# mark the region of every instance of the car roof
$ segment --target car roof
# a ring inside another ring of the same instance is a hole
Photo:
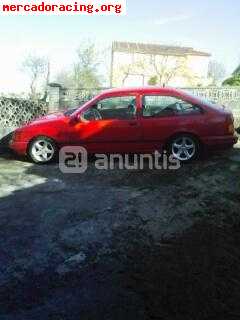
[[[146,93],[151,94],[155,93],[170,94],[178,94],[176,95],[183,94],[183,93],[184,92],[178,89],[168,87],[152,86],[146,86],[144,87],[130,87],[116,88],[105,90],[102,92],[100,93],[105,95],[110,94],[124,94],[137,93],[144,94]]]

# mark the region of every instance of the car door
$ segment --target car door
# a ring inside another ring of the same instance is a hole
[[[82,145],[86,145],[95,152],[99,151],[106,152],[126,152],[130,151],[134,148],[134,144],[139,142],[142,137],[142,131],[140,125],[140,120],[137,113],[137,104],[139,100],[136,95],[122,95],[120,96],[113,96],[105,98],[96,102],[81,113],[79,123],[77,123],[72,134],[71,140]]]
[[[195,133],[199,132],[204,121],[204,116],[200,107],[188,101],[185,101],[179,97],[156,94],[157,95],[148,95],[142,96],[142,112],[141,123],[143,130],[143,140],[155,146],[155,148],[161,148],[171,136],[178,132],[182,132],[186,131],[190,133]]]

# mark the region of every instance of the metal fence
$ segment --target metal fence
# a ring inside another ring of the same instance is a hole
[[[224,88],[185,88],[185,90],[190,92],[195,95],[198,96],[205,98],[211,101],[217,102],[218,104],[223,105],[229,110],[233,113],[235,120],[235,126],[238,127],[240,126],[240,88],[238,87],[226,88],[222,87]]]
[[[240,103],[240,87],[231,87],[233,88],[225,87],[220,87],[222,88],[215,87],[217,88],[214,87],[210,88],[182,88],[185,90],[189,91],[198,96],[201,96],[209,99],[215,101],[239,101]]]

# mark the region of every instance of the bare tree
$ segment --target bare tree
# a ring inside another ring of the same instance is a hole
[[[168,85],[171,80],[172,79],[178,74],[181,72],[184,73],[185,71],[185,66],[186,58],[184,57],[174,57],[166,55],[162,56],[156,55],[152,55],[151,58],[151,64],[157,77],[157,84],[164,86]]]
[[[125,84],[125,82],[127,79],[131,74],[133,69],[134,69],[134,65],[132,64],[127,64],[123,66],[122,66],[121,70],[123,74],[122,83],[123,87]]]
[[[144,72],[147,67],[145,59],[143,58],[135,57],[137,56],[133,53],[130,53],[130,61],[131,62],[122,64],[119,68],[119,72],[121,75],[121,83],[124,87],[126,81],[129,76],[134,75],[140,75],[144,76]]]
[[[211,60],[209,64],[208,75],[212,80],[212,84],[215,85],[221,80],[225,77],[226,73],[226,70],[223,64],[215,60]]]
[[[45,61],[47,62],[46,77],[44,87],[44,94],[41,100],[44,101],[46,101],[48,94],[48,85],[50,81],[50,61],[48,60]]]
[[[151,55],[148,59],[144,56],[140,57],[133,53],[129,53],[130,59],[128,63],[125,63],[119,66],[118,70],[121,77],[121,84],[124,85],[128,77],[132,75],[138,75],[136,76],[142,75],[144,79],[144,74],[149,74],[151,71],[152,75],[150,80],[150,84],[165,86],[178,74],[186,74],[186,57],[176,57],[165,55],[164,56],[158,55]]]
[[[45,88],[48,81],[49,81],[50,71],[50,65],[47,59],[44,57],[29,54],[24,60],[22,63],[22,70],[28,74],[30,78],[30,96],[33,100],[37,98],[37,92],[38,82],[41,80],[45,81],[44,82]]]

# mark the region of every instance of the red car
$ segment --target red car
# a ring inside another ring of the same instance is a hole
[[[188,161],[197,157],[203,148],[211,149],[232,147],[237,141],[235,134],[232,114],[222,107],[179,90],[167,88],[148,87],[132,88],[114,89],[105,91],[75,110],[69,110],[64,113],[51,114],[36,120],[16,130],[10,143],[10,147],[19,154],[29,156],[35,163],[46,163],[53,160],[62,146],[77,145],[85,147],[89,153],[151,153],[156,150],[163,151],[164,147],[181,161]]]

